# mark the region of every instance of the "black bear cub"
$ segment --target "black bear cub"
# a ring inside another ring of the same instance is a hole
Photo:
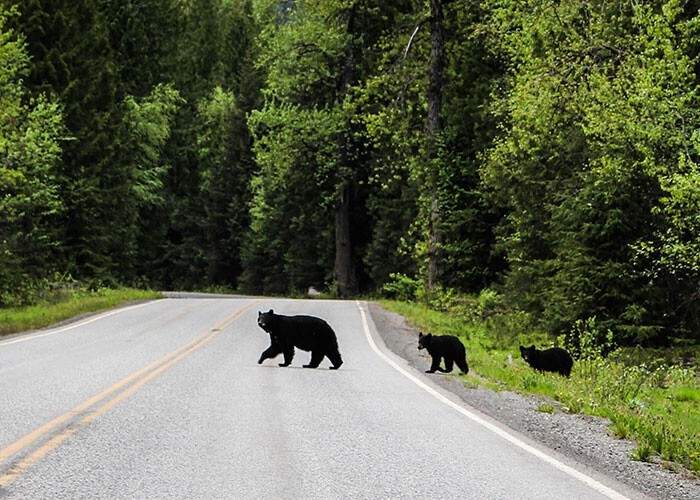
[[[426,348],[432,359],[432,363],[430,369],[425,373],[433,373],[437,370],[446,373],[451,373],[454,362],[464,374],[468,373],[469,369],[466,359],[466,354],[464,345],[457,337],[449,335],[433,335],[430,333],[424,334],[419,331],[418,350]],[[445,369],[440,367],[441,359],[444,358]]]
[[[544,350],[538,350],[534,346],[528,347],[520,346],[522,358],[532,367],[537,370],[541,371],[556,372],[569,378],[573,364],[573,359],[567,351],[561,348],[557,347]]]
[[[326,321],[320,318],[304,315],[288,316],[277,314],[271,309],[267,313],[259,312],[257,325],[270,335],[271,345],[261,355],[258,364],[262,363],[265,359],[272,359],[281,353],[284,357],[284,363],[279,363],[279,366],[288,366],[292,361],[296,347],[305,351],[311,351],[311,358],[309,364],[303,365],[304,368],[317,368],[325,356],[333,363],[331,369],[338,369],[343,363],[338,347],[336,334]]]

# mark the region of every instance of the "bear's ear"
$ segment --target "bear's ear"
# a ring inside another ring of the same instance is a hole
[[[270,309],[267,314],[273,315],[274,313],[273,309]]]
[[[532,345],[527,349],[531,350],[531,351],[536,349],[534,345],[534,344]]]
[[[419,339],[423,338],[423,336],[424,336],[422,332],[419,332]]]
[[[259,318],[261,316],[262,316],[263,313],[260,311],[258,313]]]
[[[520,345],[519,348],[521,353],[525,351],[527,349],[524,346]]]

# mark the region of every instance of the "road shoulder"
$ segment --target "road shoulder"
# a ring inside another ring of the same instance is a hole
[[[608,476],[650,497],[674,500],[700,499],[700,481],[689,475],[671,471],[659,464],[634,461],[629,458],[634,448],[634,442],[613,437],[609,431],[609,422],[605,419],[583,415],[571,415],[560,411],[545,413],[538,411],[538,407],[544,402],[552,403],[540,397],[526,396],[508,391],[497,392],[483,387],[472,388],[465,386],[461,377],[456,375],[431,374],[430,380],[459,397],[465,403],[510,428],[601,474]],[[430,364],[429,357],[417,350],[418,331],[401,316],[384,309],[376,303],[369,303],[369,310],[377,330],[388,349],[405,360],[417,370],[424,371]]]

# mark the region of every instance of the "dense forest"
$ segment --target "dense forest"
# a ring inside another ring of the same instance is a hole
[[[367,0],[0,0],[0,307],[30,303],[46,290],[75,280],[95,286],[125,285],[163,289],[227,288],[252,293],[291,294],[314,286],[340,298],[407,288],[426,294],[498,294],[501,306],[527,314],[541,330],[557,335],[590,318],[622,344],[700,340],[700,2],[696,0],[398,0],[391,2]]]

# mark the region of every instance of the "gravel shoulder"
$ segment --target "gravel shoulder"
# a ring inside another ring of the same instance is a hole
[[[552,402],[540,397],[523,395],[508,391],[497,392],[483,387],[474,388],[466,387],[458,375],[431,374],[430,378],[435,383],[456,395],[471,407],[529,438],[548,447],[599,474],[610,477],[639,493],[638,498],[649,498],[669,500],[700,500],[700,481],[688,473],[671,471],[660,463],[649,463],[634,461],[630,457],[634,448],[633,441],[616,438],[610,433],[608,419],[583,415],[572,415],[557,411],[551,414],[538,411],[538,407],[544,402],[557,406]],[[430,364],[429,356],[416,350],[418,331],[401,316],[384,309],[376,303],[369,303],[369,309],[378,332],[389,349],[420,371],[424,371]]]

